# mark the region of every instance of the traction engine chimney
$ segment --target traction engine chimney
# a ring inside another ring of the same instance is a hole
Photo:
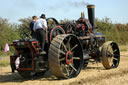
[[[88,11],[88,17],[90,22],[92,26],[93,32],[95,31],[95,5],[87,5]]]

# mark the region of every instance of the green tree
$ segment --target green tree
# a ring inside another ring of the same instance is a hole
[[[14,42],[12,41],[20,38],[17,30],[18,28],[19,27],[15,24],[14,26],[14,24],[10,24],[7,19],[4,19],[0,17],[0,51],[3,51],[6,43],[12,44],[10,43]]]
[[[95,21],[96,26],[99,28],[97,31],[103,33],[104,34],[107,41],[114,41],[120,44],[127,44],[128,43],[128,39],[127,35],[128,31],[128,24],[113,24],[111,20],[109,18],[105,17],[105,18],[101,20],[97,19]]]
[[[95,21],[96,26],[99,28],[99,31],[102,31],[105,32],[103,31],[108,32],[115,27],[113,26],[115,25],[113,25],[111,20],[109,18],[105,17],[105,18],[101,20],[97,19]]]
[[[30,37],[30,30],[29,25],[32,19],[30,18],[32,17],[29,17],[27,18],[22,19],[18,20],[22,23],[19,25],[19,32],[20,36],[22,39],[26,37]]]

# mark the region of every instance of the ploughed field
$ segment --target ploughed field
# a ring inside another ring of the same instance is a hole
[[[81,71],[79,75],[75,78],[69,79],[60,80],[58,79],[49,72],[51,71],[46,72],[44,76],[31,78],[32,79],[23,79],[22,76],[21,78],[17,72],[13,74],[12,75],[10,66],[6,67],[0,67],[0,85],[128,85],[128,52],[121,52],[121,57],[119,58],[121,58],[119,67],[114,69],[110,69],[108,70],[104,69],[104,68],[101,63],[96,64],[95,62],[93,63],[89,63],[88,67],[87,68],[87,69]]]

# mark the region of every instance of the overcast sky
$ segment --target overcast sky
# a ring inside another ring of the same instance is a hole
[[[96,6],[95,13],[96,11],[95,16],[100,19],[103,19],[105,16],[111,19],[113,23],[128,23],[128,0],[0,0],[0,17],[9,19],[9,21],[13,23],[13,22],[17,22],[18,24],[18,20],[22,18],[26,18],[30,16],[30,17],[34,15],[38,16],[38,17],[43,13],[45,13],[47,17],[53,17],[57,19],[58,20],[65,19],[63,18],[72,19],[78,19],[80,16],[80,14],[83,10],[85,13],[87,19],[87,12],[86,5],[89,4],[94,4]]]

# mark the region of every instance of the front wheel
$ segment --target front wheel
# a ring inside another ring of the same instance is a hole
[[[119,64],[120,60],[120,52],[118,46],[115,42],[111,41],[106,42],[104,45],[103,43],[102,52],[102,62],[103,66],[107,69],[113,68],[117,68]]]

